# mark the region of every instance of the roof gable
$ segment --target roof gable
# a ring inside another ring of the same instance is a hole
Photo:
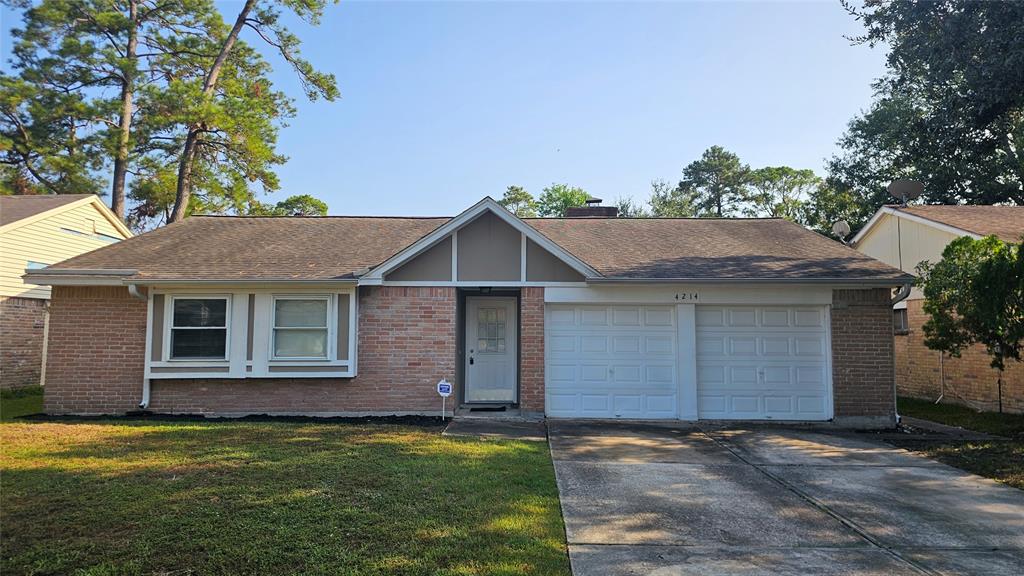
[[[492,198],[488,196],[417,241],[400,251],[377,267],[361,277],[361,283],[372,284],[382,283],[387,275],[419,255],[430,249],[459,230],[469,225],[487,212],[491,214],[538,245],[584,277],[595,277],[600,275],[595,269],[505,209]],[[453,251],[457,254],[457,240],[453,245]]]
[[[959,236],[971,236],[977,238],[990,235],[994,235],[1006,242],[1020,242],[1024,231],[1024,206],[962,205],[923,205],[901,206],[891,205],[881,207],[853,238],[851,244],[857,245],[872,233],[886,215],[912,221]]]
[[[125,238],[129,238],[134,235],[125,225],[95,194],[70,194],[68,195],[26,195],[0,196],[0,233],[10,231],[73,209],[86,205],[91,205],[105,219]]]

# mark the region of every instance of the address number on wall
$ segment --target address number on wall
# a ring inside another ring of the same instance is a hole
[[[676,293],[674,299],[677,301],[694,301],[698,300],[698,293],[694,292],[688,292],[684,293]]]

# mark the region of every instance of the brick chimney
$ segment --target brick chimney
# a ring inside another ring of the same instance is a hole
[[[618,208],[614,206],[601,206],[602,199],[591,197],[585,201],[585,206],[571,207],[567,209],[565,217],[570,218],[594,217],[601,218],[616,218],[618,213]]]

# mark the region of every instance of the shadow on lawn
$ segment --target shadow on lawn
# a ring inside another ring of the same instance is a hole
[[[6,425],[3,432],[2,536],[5,543],[1,571],[7,573],[68,573],[107,565],[110,573],[146,573],[172,570],[198,573],[291,572],[437,574],[568,573],[557,494],[545,444],[519,442],[489,442],[443,437],[433,428],[325,423],[113,421]]]

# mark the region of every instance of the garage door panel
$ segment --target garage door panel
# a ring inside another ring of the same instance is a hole
[[[674,306],[598,306],[548,305],[548,318],[560,318],[559,322],[549,322],[547,326],[547,408],[549,415],[557,417],[632,418],[675,418],[677,411],[676,339]]]
[[[824,308],[803,307],[751,306],[697,306],[697,364],[699,417],[709,419],[766,419],[823,420],[828,418],[827,337]]]

